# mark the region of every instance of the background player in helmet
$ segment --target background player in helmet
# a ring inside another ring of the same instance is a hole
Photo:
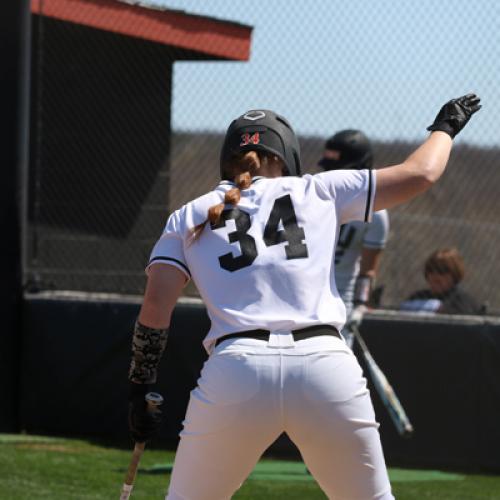
[[[376,277],[381,256],[389,235],[389,216],[387,210],[375,211],[370,222],[360,221],[351,221],[341,226],[335,254],[335,277],[337,288],[345,304],[348,318],[354,305],[364,305],[368,302],[374,281]],[[371,169],[373,165],[373,155],[371,143],[363,132],[349,129],[338,132],[326,141],[323,156],[318,165],[327,171],[345,169]],[[345,329],[343,333],[348,345],[352,348],[353,340],[353,334]]]
[[[397,205],[428,189],[443,174],[452,146],[452,139],[479,108],[479,99],[471,95],[447,103],[437,116],[427,140],[401,164],[380,170],[341,170],[300,177],[300,159],[297,139],[285,118],[265,110],[250,111],[234,121],[228,129],[221,156],[222,182],[212,191],[192,201],[172,213],[151,255],[144,301],[134,330],[132,363],[130,369],[130,423],[135,439],[148,440],[158,423],[145,411],[144,395],[155,380],[158,363],[166,342],[172,311],[186,281],[193,278],[207,307],[212,326],[203,343],[210,354],[190,399],[170,483],[168,500],[228,500],[245,480],[266,448],[284,431],[296,443],[311,473],[329,498],[392,500],[388,479],[372,404],[358,361],[338,333],[345,321],[345,308],[335,286],[332,266],[334,250],[340,225],[356,219],[369,219],[373,211]]]

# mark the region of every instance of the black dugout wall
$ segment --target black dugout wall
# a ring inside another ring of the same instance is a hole
[[[443,317],[435,318],[378,312],[367,317],[363,324],[362,333],[373,355],[395,389],[415,428],[415,435],[409,440],[400,439],[370,382],[370,386],[388,464],[402,465],[500,471],[500,431],[497,424],[500,419],[500,321],[487,318]],[[139,300],[85,295],[49,296],[29,296],[25,302],[26,319],[22,369],[21,406],[22,427],[28,432],[85,436],[127,440],[126,412],[127,374],[132,326],[139,308]],[[166,422],[158,443],[173,446],[181,426],[189,396],[206,356],[200,342],[210,326],[204,307],[194,300],[185,300],[176,307],[168,345],[162,365],[157,389],[165,395]],[[283,439],[270,451],[297,457],[296,450]]]

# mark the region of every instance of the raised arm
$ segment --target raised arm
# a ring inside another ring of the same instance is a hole
[[[374,206],[375,210],[385,209],[406,202],[430,188],[441,176],[446,167],[452,146],[452,140],[463,128],[474,113],[480,109],[480,99],[474,94],[467,95],[450,101],[442,107],[433,124],[427,128],[432,132],[427,140],[401,164],[377,170],[377,187]]]

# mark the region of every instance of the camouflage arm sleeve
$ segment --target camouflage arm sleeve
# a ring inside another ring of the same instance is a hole
[[[136,321],[134,331],[132,345],[132,359],[129,372],[129,380],[139,384],[150,384],[156,382],[158,366],[167,342],[168,332],[168,328],[162,329],[156,329],[147,327]]]

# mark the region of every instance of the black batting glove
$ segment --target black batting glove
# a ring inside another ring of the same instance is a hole
[[[153,438],[158,432],[161,426],[162,420],[162,413],[160,409],[156,407],[150,408],[145,399],[146,394],[151,391],[149,384],[138,384],[133,382],[129,382],[129,411],[128,415],[129,429],[132,439],[136,442],[147,442]]]
[[[473,114],[481,108],[480,99],[475,94],[471,93],[456,99],[451,100],[444,105],[439,112],[433,124],[426,128],[431,131],[442,131],[447,133],[453,138],[463,129]]]

